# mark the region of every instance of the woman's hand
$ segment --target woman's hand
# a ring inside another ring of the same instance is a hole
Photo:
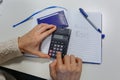
[[[76,58],[74,55],[70,55],[69,57],[69,55],[65,55],[63,60],[62,61],[61,54],[62,53],[57,53],[57,59],[54,61],[49,65],[50,69],[50,74],[53,80],[80,80],[80,78],[82,70],[82,60],[80,58]]]
[[[43,40],[53,32],[56,30],[56,26],[52,25],[45,24],[42,24],[38,25],[35,27],[30,31],[26,34],[21,37],[19,37],[18,42],[19,47],[21,51],[22,52],[26,53],[30,53],[34,55],[36,55],[43,58],[49,58],[49,55],[45,54],[40,51],[40,47],[42,43]]]

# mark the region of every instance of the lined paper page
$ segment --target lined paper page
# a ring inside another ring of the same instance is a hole
[[[70,27],[68,27],[72,29],[72,32],[69,45],[68,52],[68,53],[73,54],[78,57],[82,58],[83,62],[97,63],[101,63],[101,34],[96,31],[87,21],[81,14],[79,11],[75,11],[76,10],[72,11],[69,11],[68,15],[69,17],[69,21]],[[97,13],[93,12],[95,13],[88,13],[90,18],[94,24],[100,28],[101,30],[101,23],[102,17],[101,13]]]

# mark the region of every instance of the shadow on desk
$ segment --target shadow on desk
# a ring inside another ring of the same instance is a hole
[[[46,63],[50,62],[50,59],[41,58],[37,58],[29,57],[21,56],[23,57],[18,57],[8,61],[2,64],[4,65],[8,65],[15,64],[19,63],[18,64],[22,62],[22,61],[26,61],[38,63]]]
[[[0,71],[1,70],[11,75],[17,79],[15,80],[47,80],[45,79],[31,75],[21,72],[14,70],[2,67],[0,67]],[[8,80],[9,80],[9,79],[8,78]]]

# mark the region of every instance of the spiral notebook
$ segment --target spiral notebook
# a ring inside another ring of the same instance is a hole
[[[88,22],[81,14],[79,11],[79,9],[75,9],[77,10],[67,10],[69,11],[65,12],[65,15],[67,19],[67,21],[69,26],[67,28],[73,29],[72,30],[71,36],[68,48],[67,54],[72,54],[76,56],[81,58],[84,61],[82,62],[89,63],[95,63],[100,64],[102,61],[102,45],[101,34],[96,31]],[[102,14],[97,12],[88,12],[89,17],[92,21],[97,26],[101,29],[102,25]],[[51,36],[50,36],[46,39],[45,39],[42,45],[42,46],[41,50],[45,53],[48,53],[48,49],[50,44]],[[35,23],[37,23],[36,21],[39,17],[36,16],[36,18],[34,18]]]
[[[76,11],[70,11],[68,17],[69,15],[69,24],[71,25],[68,27],[72,29],[72,32],[69,46],[68,51],[68,53],[74,54],[74,55],[79,57],[82,58],[83,62],[88,63],[96,63],[100,64],[102,61],[102,43],[101,34],[96,31],[83,16],[83,14],[82,16],[78,10]],[[102,14],[98,12],[88,12],[89,17],[95,25],[101,29],[102,25]]]

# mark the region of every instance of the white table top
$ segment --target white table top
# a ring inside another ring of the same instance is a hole
[[[119,17],[120,19],[119,13],[120,15],[120,9],[119,5],[120,1],[118,0],[3,0],[3,2],[4,3],[0,4],[0,9],[3,11],[0,11],[0,28],[1,26],[0,33],[0,41],[8,40],[9,39],[13,37],[22,35],[28,31],[32,28],[31,23],[33,21],[29,21],[21,25],[15,29],[11,29],[13,24],[14,24],[24,19],[30,15],[37,9],[42,9],[48,6],[54,5],[63,6],[67,8],[73,9],[83,7],[81,8],[85,9],[90,12],[101,12],[103,15],[103,23],[102,27],[103,33],[107,34],[106,35],[105,39],[102,42],[102,49],[103,47],[102,56],[102,64],[98,65],[94,64],[83,64],[83,68],[82,73],[81,80],[119,80],[120,78],[119,73],[120,75],[120,60],[120,47],[119,49],[120,43],[119,44],[120,38],[119,39],[120,29],[120,24]],[[49,79],[50,78],[49,73],[49,60],[43,59],[35,59],[23,58],[19,58],[8,62],[9,63],[4,64],[3,66],[17,70],[34,75]],[[8,30],[8,32],[4,33],[4,30]]]

